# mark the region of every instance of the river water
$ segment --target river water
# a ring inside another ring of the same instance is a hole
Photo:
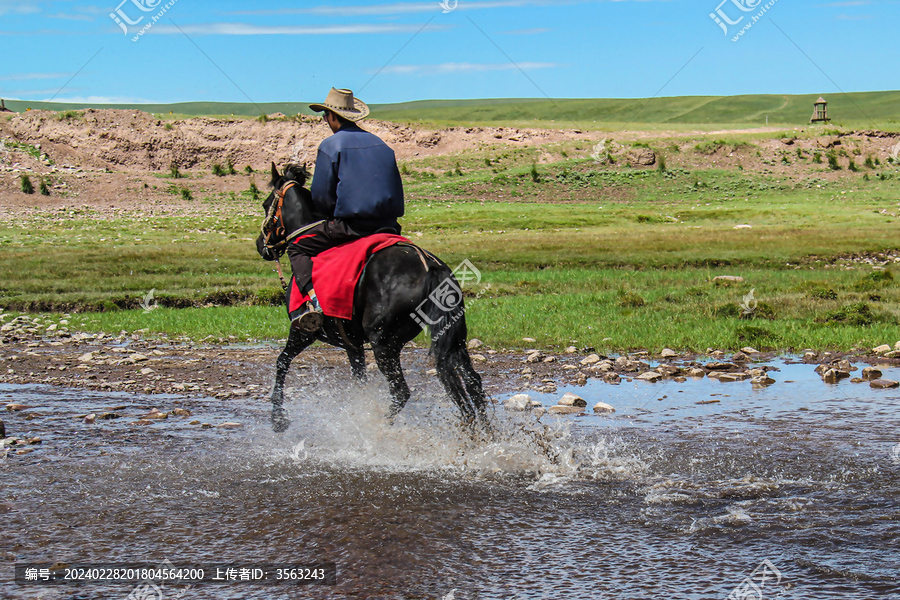
[[[711,380],[660,383],[593,384],[572,390],[592,402],[603,400],[618,408],[614,415],[555,418],[496,410],[494,439],[474,440],[458,427],[456,415],[432,381],[412,378],[417,397],[392,427],[382,419],[388,393],[381,382],[362,388],[312,382],[292,392],[292,428],[282,436],[270,433],[265,403],[104,394],[37,386],[0,386],[0,398],[33,407],[4,415],[9,435],[42,437],[34,451],[2,458],[0,510],[0,593],[3,598],[79,599],[84,598],[190,598],[581,599],[734,598],[833,599],[900,598],[900,390],[873,391],[865,384],[824,385],[811,366],[779,363],[778,384],[762,389]],[[191,587],[164,585],[140,592],[133,584],[22,585],[12,582],[15,563],[159,563],[166,560],[176,564],[300,564],[326,561],[337,564],[337,585],[202,583]],[[131,423],[152,408],[167,409],[188,407],[194,415],[140,427]],[[77,416],[112,409],[123,417],[87,426]],[[215,425],[229,420],[243,423],[238,430],[189,424],[193,418]],[[550,405],[566,388],[551,397],[534,396]],[[897,368],[884,376],[900,379]]]

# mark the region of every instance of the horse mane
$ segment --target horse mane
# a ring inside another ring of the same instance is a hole
[[[295,181],[302,187],[304,186],[310,174],[304,165],[290,164],[285,167],[283,175],[283,180],[291,181]]]

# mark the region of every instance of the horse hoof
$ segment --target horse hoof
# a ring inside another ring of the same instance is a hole
[[[279,413],[272,413],[272,423],[274,432],[278,433],[282,433],[288,429],[290,425],[291,421],[285,415],[284,411],[280,411]]]

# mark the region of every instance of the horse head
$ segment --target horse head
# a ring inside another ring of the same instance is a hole
[[[258,253],[266,260],[275,260],[285,252],[291,233],[308,224],[318,220],[313,208],[311,193],[303,187],[310,174],[303,165],[288,165],[281,175],[273,161],[271,168],[272,178],[270,182],[271,192],[262,205],[266,215],[261,228],[261,233],[256,242]]]

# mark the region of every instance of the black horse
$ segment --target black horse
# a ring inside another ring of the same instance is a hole
[[[396,416],[411,396],[401,368],[400,355],[403,346],[418,335],[424,322],[429,324],[432,337],[431,352],[435,359],[437,374],[447,393],[460,410],[465,422],[487,425],[486,398],[480,377],[473,367],[466,346],[467,331],[461,291],[450,268],[437,258],[410,245],[394,245],[375,253],[370,259],[356,287],[351,321],[326,316],[324,326],[314,335],[292,326],[285,348],[277,359],[275,380],[272,396],[272,421],[275,432],[285,431],[290,424],[283,406],[283,391],[286,374],[293,359],[317,339],[346,350],[353,375],[360,382],[366,378],[364,343],[370,343],[378,367],[387,379],[393,400],[388,415],[390,419]],[[284,252],[289,242],[304,226],[325,218],[314,213],[310,192],[303,187],[309,174],[304,168],[292,165],[287,167],[282,176],[273,162],[271,186],[273,190],[263,204],[267,216],[256,244],[259,253],[265,260],[277,260]],[[444,302],[432,301],[443,296]],[[448,291],[453,298],[446,302]]]

